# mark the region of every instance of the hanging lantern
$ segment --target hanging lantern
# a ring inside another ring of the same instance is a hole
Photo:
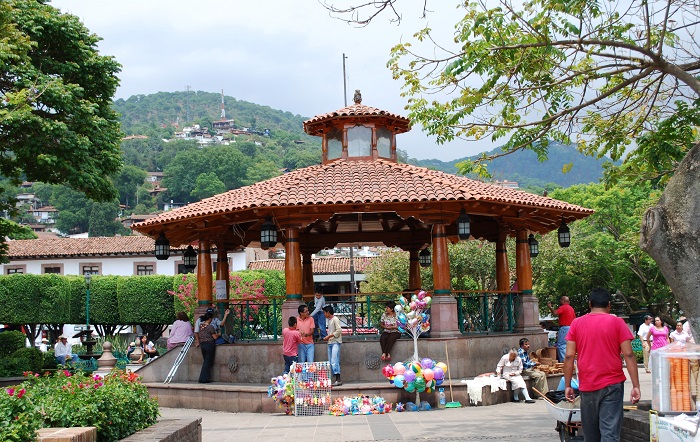
[[[189,245],[183,254],[183,261],[186,273],[191,273],[196,268],[197,262],[197,253],[191,245]]]
[[[419,263],[421,267],[429,267],[431,264],[431,256],[430,252],[427,248],[422,250],[419,254]]]
[[[463,208],[460,215],[457,220],[458,236],[460,240],[467,240],[470,236],[470,219]]]
[[[530,234],[528,238],[528,242],[530,253],[530,257],[537,257],[539,253],[539,244],[537,240],[535,238],[533,234]]]
[[[159,236],[155,242],[155,256],[157,260],[167,260],[170,255],[170,242],[162,231]]]
[[[276,245],[277,243],[277,230],[275,224],[268,217],[265,222],[262,223],[260,230],[260,237],[261,249],[265,250]]]
[[[560,247],[569,247],[570,243],[570,230],[562,217],[561,225],[558,230],[558,240]]]

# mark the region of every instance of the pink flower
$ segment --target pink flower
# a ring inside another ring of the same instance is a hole
[[[16,398],[21,399],[24,395],[26,392],[27,391],[24,388],[18,391]]]
[[[95,374],[93,378],[95,381],[99,381],[103,378],[99,375],[97,374],[96,375]]]
[[[15,391],[14,388],[9,388],[6,390],[9,396],[13,396]]]

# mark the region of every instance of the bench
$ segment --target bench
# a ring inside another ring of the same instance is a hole
[[[481,400],[474,404],[469,399],[468,404],[469,406],[479,405],[487,406],[510,402],[513,398],[513,394],[510,382],[508,382],[506,391],[500,389],[492,393],[490,386],[486,386],[482,387]],[[546,374],[548,390],[556,390],[564,374]],[[537,396],[532,389],[533,383],[531,379],[527,376],[523,376],[528,389],[530,396],[534,398]],[[468,390],[466,385],[464,385],[465,390],[467,390],[467,398],[469,395]]]

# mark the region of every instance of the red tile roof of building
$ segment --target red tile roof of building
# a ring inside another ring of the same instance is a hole
[[[590,215],[593,210],[542,196],[484,183],[471,179],[407,164],[398,164],[392,161],[380,159],[375,160],[341,159],[325,164],[307,167],[252,185],[232,190],[162,214],[138,224],[137,227],[163,223],[258,207],[263,208],[334,204],[426,202],[435,201],[472,201],[497,202],[565,211]]]
[[[42,238],[30,240],[13,240],[7,241],[8,247],[8,258],[11,260],[31,258],[50,257],[95,256],[105,256],[147,254],[154,254],[154,240],[148,236],[137,236],[107,237],[77,238]],[[173,250],[185,249],[186,245],[182,247],[173,247]]]
[[[353,104],[341,109],[323,114],[318,115],[304,122],[304,126],[317,123],[328,120],[345,117],[374,117],[378,116],[385,117],[400,121],[406,125],[410,123],[408,119],[400,115],[373,107],[360,104]]]
[[[320,257],[312,259],[312,266],[314,274],[346,274],[350,272],[350,258],[344,257]],[[285,259],[272,259],[249,262],[248,266],[248,270],[272,270],[285,271]],[[354,257],[354,268],[356,273],[364,273],[365,268],[376,258],[367,257]]]

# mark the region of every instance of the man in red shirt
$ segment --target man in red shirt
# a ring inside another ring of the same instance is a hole
[[[623,355],[632,386],[630,397],[632,403],[638,402],[641,396],[636,358],[632,349],[631,342],[634,337],[623,320],[610,314],[610,293],[603,289],[594,289],[589,296],[590,313],[574,320],[566,337],[567,343],[564,365],[565,393],[567,399],[573,402],[574,394],[571,384],[575,358],[578,352],[578,378],[581,395],[581,414],[584,437],[586,441],[619,441],[623,414],[624,376],[620,354]]]
[[[548,306],[553,315],[558,315],[558,319],[559,329],[557,335],[557,358],[558,362],[563,362],[564,360],[566,348],[566,336],[569,330],[571,324],[575,318],[575,312],[569,303],[569,298],[563,295],[560,299],[560,308],[554,310],[550,301]]]

